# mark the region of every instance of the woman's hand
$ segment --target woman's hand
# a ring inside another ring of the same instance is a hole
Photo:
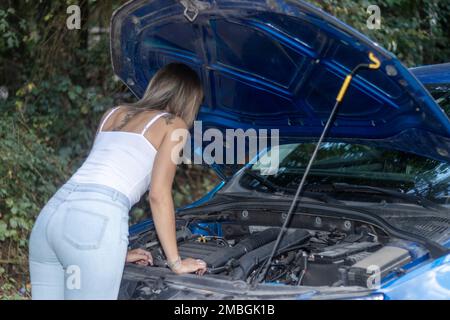
[[[141,249],[136,249],[128,252],[126,260],[127,263],[135,263],[139,265],[145,265],[143,266],[153,265],[153,259],[151,253],[145,250]]]
[[[207,264],[203,261],[199,259],[197,259],[187,258],[187,259],[176,261],[172,263],[169,265],[173,272],[177,274],[183,274],[192,273],[196,272],[198,275],[202,275],[206,272]]]

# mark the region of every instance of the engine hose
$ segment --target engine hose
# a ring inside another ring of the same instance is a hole
[[[251,235],[247,238],[241,241],[233,247],[228,247],[218,251],[210,255],[204,259],[208,266],[212,270],[217,269],[223,266],[232,259],[238,259],[245,254],[275,240],[279,232],[280,228],[270,228],[265,230]]]
[[[242,256],[239,260],[239,266],[233,270],[231,275],[234,280],[245,280],[254,269],[256,267],[267,259],[270,255],[273,248],[275,244],[275,240],[252,251]],[[299,229],[289,233],[285,234],[280,243],[278,247],[277,254],[281,253],[288,248],[305,242],[310,238],[310,233],[305,230]]]

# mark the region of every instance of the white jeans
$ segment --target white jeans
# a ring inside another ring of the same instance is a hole
[[[69,181],[57,191],[42,210],[32,230],[29,247],[29,257],[32,291],[32,298],[38,300],[87,299],[98,300],[96,299],[108,300],[117,299],[128,247],[128,222],[130,206],[127,197],[114,189],[102,185],[86,184],[77,184]]]

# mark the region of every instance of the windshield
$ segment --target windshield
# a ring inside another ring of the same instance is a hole
[[[345,143],[324,143],[321,148],[307,180],[307,190],[326,190],[325,186],[332,186],[336,184],[348,184],[354,186],[369,186],[391,190],[422,197],[441,204],[447,204],[450,199],[450,165],[437,161],[405,152],[385,149],[365,145]],[[264,174],[264,165],[272,155],[271,150],[258,161],[249,167],[249,173],[242,178],[240,184],[246,188],[261,191],[273,191],[265,187],[264,184],[278,187],[285,192],[295,192],[303,174],[314,147],[313,143],[286,144],[279,147],[279,167],[269,175],[262,175],[263,181],[254,182],[254,174]],[[356,197],[355,193],[346,195]]]

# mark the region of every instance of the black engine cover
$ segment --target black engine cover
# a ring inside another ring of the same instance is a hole
[[[275,240],[279,232],[279,228],[270,228],[263,231],[255,233],[242,240],[236,245],[232,247],[219,245],[214,241],[208,241],[204,243],[199,241],[189,241],[179,244],[179,251],[181,258],[191,258],[200,259],[206,262],[209,268],[218,268],[223,266],[232,259],[237,259],[247,253]]]

